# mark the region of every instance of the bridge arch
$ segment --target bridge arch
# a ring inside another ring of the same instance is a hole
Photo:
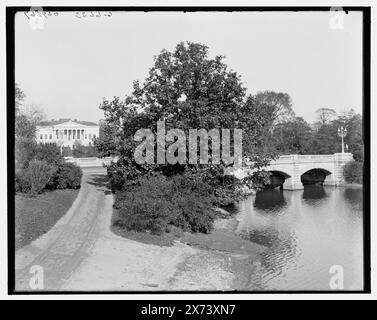
[[[334,170],[333,166],[327,165],[319,165],[313,164],[309,166],[304,166],[300,168],[299,172],[300,176],[310,171],[314,170],[318,170],[323,172],[327,175],[333,174]]]
[[[274,174],[277,174],[283,176],[285,178],[290,178],[291,176],[291,175],[285,172],[284,171],[271,169],[271,170],[268,171]]]
[[[301,173],[300,175],[300,179],[303,186],[307,185],[318,184],[323,185],[327,178],[328,177],[332,178],[332,172],[327,169],[325,169],[320,167],[316,167]]]
[[[279,186],[282,188],[283,184],[284,184],[285,180],[291,178],[291,177],[292,176],[284,171],[271,169],[269,170],[270,176],[270,183],[268,187],[273,188],[275,188]]]

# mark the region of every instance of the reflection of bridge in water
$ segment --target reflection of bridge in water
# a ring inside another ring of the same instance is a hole
[[[334,186],[338,185],[344,181],[343,174],[343,168],[345,164],[353,160],[353,155],[350,153],[337,153],[330,155],[286,155],[280,156],[277,160],[271,161],[270,165],[263,169],[282,177],[284,181],[283,184],[283,189],[288,190],[298,190],[303,188],[302,176],[313,170],[321,172],[324,174],[324,178],[323,185],[330,185]],[[244,168],[235,172],[234,173],[237,178],[242,178],[255,170],[252,169]]]

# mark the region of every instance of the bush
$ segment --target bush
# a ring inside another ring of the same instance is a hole
[[[30,183],[25,178],[25,173],[26,169],[24,169],[17,171],[15,174],[15,191],[18,192],[26,193],[30,192],[31,186],[30,188]]]
[[[27,168],[20,171],[16,174],[16,191],[33,194],[33,195],[41,193],[52,180],[57,170],[55,166],[49,164],[45,161],[37,160],[35,159],[30,162]]]
[[[88,146],[76,145],[72,151],[72,153],[73,157],[77,158],[86,157],[97,157],[97,152],[94,146]]]
[[[51,185],[52,188],[61,189],[71,188],[72,189],[77,189],[79,188],[81,184],[82,172],[81,168],[71,163],[61,163],[59,166],[55,175],[53,183]]]
[[[37,152],[35,156],[36,159],[44,161],[48,163],[48,164],[59,165],[63,162],[63,158],[60,152],[60,150],[59,146],[55,143],[47,143],[43,144],[39,144],[37,148]]]
[[[150,231],[158,234],[167,231],[168,225],[170,223],[174,220],[174,207],[169,194],[170,183],[163,177],[152,177],[149,179],[145,178],[141,180],[139,185],[124,191],[118,191],[115,196],[115,202],[114,207],[119,210],[118,219],[115,224],[128,230],[141,231]]]
[[[18,139],[15,143],[15,166],[16,170],[20,170],[25,169],[29,166],[30,161],[35,158],[38,152],[38,145],[34,140],[22,139]]]
[[[185,175],[176,175],[171,180],[171,191],[172,200],[176,205],[178,214],[172,222],[172,224],[185,230],[196,232],[208,233],[212,229],[215,216],[212,205],[211,189],[209,185],[202,181],[195,179],[191,180]]]
[[[188,230],[194,232],[208,233],[212,230],[215,217],[214,211],[212,209],[209,199],[202,197],[198,197],[194,194],[187,194],[177,197],[175,200],[179,209],[179,213],[177,217],[172,222],[172,224],[183,229],[184,230]]]
[[[115,201],[114,206],[118,211],[117,219],[114,224],[128,230],[141,231],[148,231],[158,234],[169,230],[168,225],[174,225],[185,230],[208,233],[212,228],[214,216],[210,200],[206,195],[207,191],[204,185],[199,185],[180,176],[169,179],[161,175],[156,176],[146,176],[140,179],[139,184],[122,191],[117,191],[115,195]]]
[[[362,183],[363,181],[363,163],[355,161],[353,161],[346,164],[343,169],[343,174],[346,182],[349,183]]]
[[[62,149],[62,156],[65,157],[69,157],[73,156],[73,154],[72,149],[68,146],[63,146]]]
[[[118,190],[122,190],[125,183],[125,180],[123,175],[121,171],[117,169],[117,165],[115,162],[107,167],[107,174],[109,178],[109,188],[114,192],[116,192]]]

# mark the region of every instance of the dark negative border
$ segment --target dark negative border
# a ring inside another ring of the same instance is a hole
[[[311,294],[315,293],[334,294],[371,293],[371,266],[370,205],[370,77],[371,45],[371,8],[358,6],[348,7],[340,7],[347,13],[351,11],[361,11],[363,15],[363,130],[364,148],[363,199],[363,210],[364,286],[364,290],[340,291],[317,291],[313,290],[293,291],[167,291],[90,291],[43,291],[21,292],[15,291],[15,215],[15,193],[14,189],[15,159],[14,138],[15,116],[15,32],[14,16],[18,12],[30,11],[31,7],[6,7],[6,41],[7,97],[7,165],[8,179],[7,183],[8,205],[8,295],[15,295],[83,294],[194,294],[221,294],[225,293],[240,294],[285,294],[290,293]],[[166,11],[171,12],[178,11],[183,12],[214,11],[229,12],[256,11],[293,11],[297,12],[304,11],[330,11],[331,7],[233,7],[229,6],[219,7],[198,6],[192,7],[144,7],[140,6],[118,7],[75,7],[43,6],[43,10],[52,12],[61,11],[86,12],[95,11],[132,11],[147,12]]]

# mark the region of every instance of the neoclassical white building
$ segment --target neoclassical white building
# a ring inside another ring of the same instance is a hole
[[[41,122],[37,127],[36,134],[36,138],[37,142],[44,143],[56,143],[60,146],[67,146],[73,148],[75,142],[79,143],[84,146],[88,146],[93,145],[93,139],[99,137],[99,125],[95,123],[91,122],[74,120],[68,119],[61,119],[55,120]]]

